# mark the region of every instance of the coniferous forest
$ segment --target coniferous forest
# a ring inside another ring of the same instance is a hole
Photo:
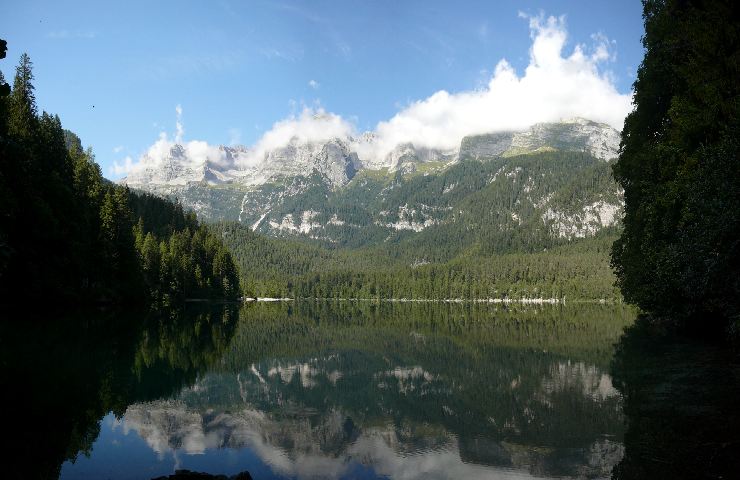
[[[3,206],[0,221],[0,294],[4,301],[41,298],[67,303],[89,303],[94,302],[140,304],[156,301],[176,301],[191,298],[236,298],[240,293],[238,273],[231,256],[220,240],[191,213],[185,212],[179,204],[144,194],[135,193],[104,179],[92,151],[83,149],[81,140],[73,133],[64,129],[59,117],[46,112],[38,113],[34,91],[32,61],[25,53],[18,64],[11,88],[0,75],[0,202]],[[5,57],[5,41],[1,52]]]
[[[652,1],[644,1],[645,34],[643,40],[645,55],[635,82],[634,110],[625,120],[620,157],[614,168],[615,177],[624,189],[625,201],[624,231],[613,247],[612,260],[621,290],[628,302],[680,326],[694,326],[703,330],[723,331],[729,327],[736,336],[740,318],[740,165],[738,157],[740,129],[740,9],[734,1]]]

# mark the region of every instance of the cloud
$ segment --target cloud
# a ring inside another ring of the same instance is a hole
[[[119,153],[124,150],[124,147],[122,145],[118,145],[113,148],[113,153]]]
[[[145,153],[139,157],[138,161],[134,161],[129,155],[121,161],[114,161],[112,170],[115,175],[129,175],[151,169],[158,169],[178,145],[184,150],[183,154],[180,158],[185,169],[198,169],[207,162],[223,167],[231,166],[224,151],[215,145],[210,145],[204,141],[193,140],[184,143],[170,138],[165,132],[161,132],[157,141],[147,149]]]
[[[320,85],[316,80],[311,79],[308,83],[308,86],[315,90],[318,89],[319,89]]]
[[[441,90],[424,99],[408,103],[391,118],[375,125],[375,143],[359,142],[355,145],[361,159],[374,163],[381,161],[400,143],[412,143],[417,147],[451,150],[457,148],[463,136],[501,131],[523,130],[536,123],[559,121],[577,116],[608,124],[621,131],[624,119],[631,109],[631,93],[620,93],[615,86],[613,75],[606,67],[615,60],[615,43],[602,33],[593,34],[590,45],[578,44],[566,51],[567,33],[565,17],[519,15],[528,21],[532,41],[529,51],[529,63],[522,73],[518,73],[506,59],[501,59],[486,79],[474,90],[453,93]],[[262,160],[267,151],[284,146],[292,140],[311,142],[326,140],[336,137],[358,137],[355,119],[350,120],[326,111],[318,104],[312,108],[303,107],[301,111],[275,123],[239,161],[242,168],[253,166]],[[138,163],[155,158],[170,141],[163,134]],[[180,142],[184,131],[181,120],[182,111],[178,105],[175,141]],[[116,163],[116,174],[138,167],[126,158],[122,164]],[[204,147],[186,147],[203,158]],[[309,86],[318,89],[319,83],[311,79]],[[291,111],[299,105],[293,101]]]
[[[529,64],[520,76],[506,59],[500,60],[488,80],[475,90],[456,93],[441,90],[425,99],[410,103],[389,120],[378,123],[375,129],[377,143],[369,150],[366,145],[362,146],[361,156],[383,159],[399,143],[412,143],[416,146],[451,150],[457,147],[464,136],[498,131],[521,130],[540,122],[552,122],[574,117],[582,117],[608,124],[621,131],[624,118],[631,109],[631,93],[622,94],[617,90],[611,73],[602,67],[615,59],[615,42],[610,40],[602,33],[593,34],[591,46],[579,44],[566,53],[567,30],[564,17],[531,16],[520,13],[520,17],[528,20],[532,42],[529,52]],[[277,123],[262,137],[257,149],[283,145],[293,136],[313,140],[330,132],[345,132],[355,135],[353,124],[336,115],[320,111],[304,110],[302,114]],[[331,119],[332,129],[324,129],[325,118]],[[321,121],[314,120],[316,112]]]
[[[487,85],[475,91],[452,93],[441,90],[427,98],[413,103],[387,121],[380,122],[376,128],[380,142],[378,154],[382,156],[399,143],[410,142],[418,146],[448,149],[455,148],[465,135],[510,130],[520,130],[539,122],[550,122],[572,117],[582,117],[606,123],[618,129],[622,128],[624,118],[631,109],[631,94],[622,94],[617,91],[610,73],[600,71],[600,65],[614,59],[613,44],[601,33],[591,38],[596,42],[592,47],[577,44],[571,52],[564,54],[567,32],[564,17],[525,16],[529,21],[532,42],[529,53],[529,64],[520,76],[505,58],[499,61]]]
[[[269,60],[277,59],[291,62],[295,62],[303,58],[304,52],[301,46],[295,46],[291,47],[282,48],[268,47],[262,47],[257,49],[257,51],[260,55]]]
[[[250,163],[260,161],[268,151],[284,146],[293,140],[300,142],[317,142],[329,140],[336,137],[344,138],[355,134],[355,129],[352,124],[338,115],[327,112],[321,107],[314,108],[304,107],[299,115],[292,115],[285,119],[277,122],[263,135],[254,147],[250,155]]]
[[[227,71],[237,68],[241,63],[244,57],[244,53],[240,51],[223,51],[218,53],[200,54],[181,54],[160,58],[153,58],[148,60],[135,71],[137,75],[143,78],[158,80],[166,80],[177,77]]]
[[[485,23],[481,24],[477,30],[477,36],[478,36],[480,40],[486,40],[488,36],[488,22],[483,22]]]
[[[180,104],[178,104],[175,109],[176,111],[176,126],[175,143],[182,143],[184,134],[184,127],[182,121],[182,108]]]
[[[112,171],[117,176],[129,174],[137,168],[137,165],[141,163],[140,161],[135,163],[130,156],[126,156],[121,162],[115,160],[113,164]]]
[[[216,145],[210,145],[204,141],[195,140],[184,142],[184,125],[182,119],[183,109],[179,103],[175,108],[176,115],[175,132],[172,140],[166,132],[160,132],[158,140],[146,150],[144,154],[139,157],[138,161],[134,161],[129,155],[122,160],[113,162],[112,172],[117,176],[128,175],[152,168],[157,168],[168,158],[175,147],[180,144],[184,151],[182,159],[186,162],[183,166],[187,168],[198,168],[208,161],[217,165],[226,167],[228,163],[224,151]]]

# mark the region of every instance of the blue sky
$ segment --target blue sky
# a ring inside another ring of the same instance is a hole
[[[137,159],[164,132],[176,137],[176,106],[181,105],[185,140],[202,140],[212,144],[254,144],[280,120],[298,116],[305,107],[332,112],[359,131],[370,130],[442,89],[453,94],[486,89],[500,60],[506,59],[515,75],[522,76],[532,61],[529,53],[538,30],[531,22],[548,25],[548,16],[558,17],[553,29],[568,33],[562,56],[568,56],[580,44],[598,71],[619,94],[628,94],[643,53],[639,40],[643,32],[639,0],[601,1],[342,1],[293,2],[287,1],[178,1],[69,2],[27,0],[0,4],[0,37],[8,40],[8,56],[0,65],[9,82],[21,52],[28,52],[34,64],[38,109],[59,114],[65,127],[79,133],[85,145],[92,146],[106,177],[119,178],[112,166],[126,157]],[[598,57],[598,44],[608,47],[608,53]]]

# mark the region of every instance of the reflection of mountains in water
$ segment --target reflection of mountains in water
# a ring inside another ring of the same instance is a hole
[[[281,475],[340,477],[355,463],[371,467],[377,474],[395,477],[445,477],[470,478],[490,476],[492,467],[503,475],[519,476],[523,474],[586,477],[607,476],[623,455],[621,400],[603,368],[578,358],[513,344],[512,338],[487,341],[509,329],[524,329],[537,343],[538,327],[553,322],[552,313],[538,313],[540,321],[523,322],[531,313],[498,313],[498,320],[479,323],[468,314],[468,328],[450,328],[454,323],[448,314],[437,324],[433,321],[389,325],[369,315],[356,316],[354,321],[335,325],[328,316],[318,317],[276,305],[244,314],[224,361],[225,370],[209,372],[174,400],[137,404],[128,408],[123,420],[123,428],[137,431],[158,454],[181,450],[190,454],[217,448],[249,448]],[[278,342],[299,353],[304,341],[313,344],[312,354],[272,357],[263,350],[282,351]],[[614,343],[608,336],[600,341]]]

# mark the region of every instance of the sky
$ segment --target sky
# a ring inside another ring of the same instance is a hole
[[[0,68],[10,83],[20,54],[27,52],[33,61],[38,109],[58,114],[65,128],[75,132],[92,148],[106,178],[119,179],[136,166],[142,155],[179,141],[192,147],[243,144],[261,152],[293,136],[313,138],[374,131],[379,138],[376,155],[383,155],[397,142],[410,141],[417,145],[446,149],[465,134],[524,128],[532,123],[582,115],[619,128],[630,109],[631,85],[644,53],[640,41],[643,32],[640,0],[601,1],[368,1],[126,1],[122,2],[5,0],[0,5],[0,37],[8,41],[8,54]]]

